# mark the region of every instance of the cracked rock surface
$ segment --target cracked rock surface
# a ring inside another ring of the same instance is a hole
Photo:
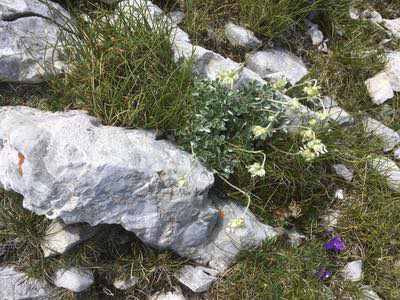
[[[67,22],[71,19],[70,15],[58,4],[50,2],[47,5],[37,0],[28,1],[20,0],[8,0],[0,2],[0,81],[12,82],[37,83],[42,81],[51,74],[59,74],[65,71],[66,66],[62,59],[62,48],[60,45],[60,39],[65,32],[59,26],[65,26]]]
[[[51,219],[60,218],[67,224],[86,222],[93,226],[101,223],[110,224],[120,224],[126,229],[133,232],[146,244],[160,248],[169,248],[186,257],[190,248],[196,247],[206,241],[216,224],[218,217],[217,209],[213,208],[207,194],[214,181],[213,175],[189,154],[180,150],[168,141],[156,141],[154,132],[142,130],[129,130],[122,128],[102,126],[93,118],[81,111],[72,111],[61,113],[49,113],[26,107],[0,107],[0,184],[23,195],[25,208]]]

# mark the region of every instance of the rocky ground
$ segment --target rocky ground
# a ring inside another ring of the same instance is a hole
[[[400,139],[399,107],[400,77],[400,4],[396,1],[352,1],[348,0],[282,1],[258,0],[148,1],[144,0],[65,1],[0,1],[0,275],[0,299],[398,299],[400,263],[399,245]]]

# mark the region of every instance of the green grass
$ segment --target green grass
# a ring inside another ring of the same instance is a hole
[[[153,29],[143,17],[144,11],[138,10],[127,14],[116,12],[118,21],[114,22],[106,10],[95,16],[92,22],[78,21],[73,38],[66,41],[66,45],[69,50],[68,56],[74,67],[62,80],[58,78],[52,81],[53,90],[63,107],[85,109],[108,125],[165,129],[175,128],[187,118],[191,107],[191,71],[190,64],[177,65],[173,60],[173,55],[169,36],[171,30],[167,24],[160,22],[154,22]]]

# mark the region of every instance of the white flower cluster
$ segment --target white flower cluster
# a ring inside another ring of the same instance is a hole
[[[306,161],[311,161],[323,154],[327,153],[327,149],[320,139],[317,139],[315,133],[312,129],[309,129],[302,131],[302,138],[304,143],[305,141],[305,145],[301,148],[300,152],[299,152]]]

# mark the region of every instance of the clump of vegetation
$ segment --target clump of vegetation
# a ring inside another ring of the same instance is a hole
[[[68,58],[71,68],[62,80],[58,79],[53,81],[53,90],[64,106],[85,109],[108,125],[116,125],[128,127],[135,127],[165,129],[176,128],[190,114],[191,104],[191,90],[192,86],[191,69],[189,64],[175,64],[170,40],[171,26],[159,20],[148,21],[145,17],[146,11],[138,8],[127,12],[118,11],[111,15],[106,12],[95,15],[88,20],[79,19],[77,25],[73,28],[74,34],[65,41]]]

